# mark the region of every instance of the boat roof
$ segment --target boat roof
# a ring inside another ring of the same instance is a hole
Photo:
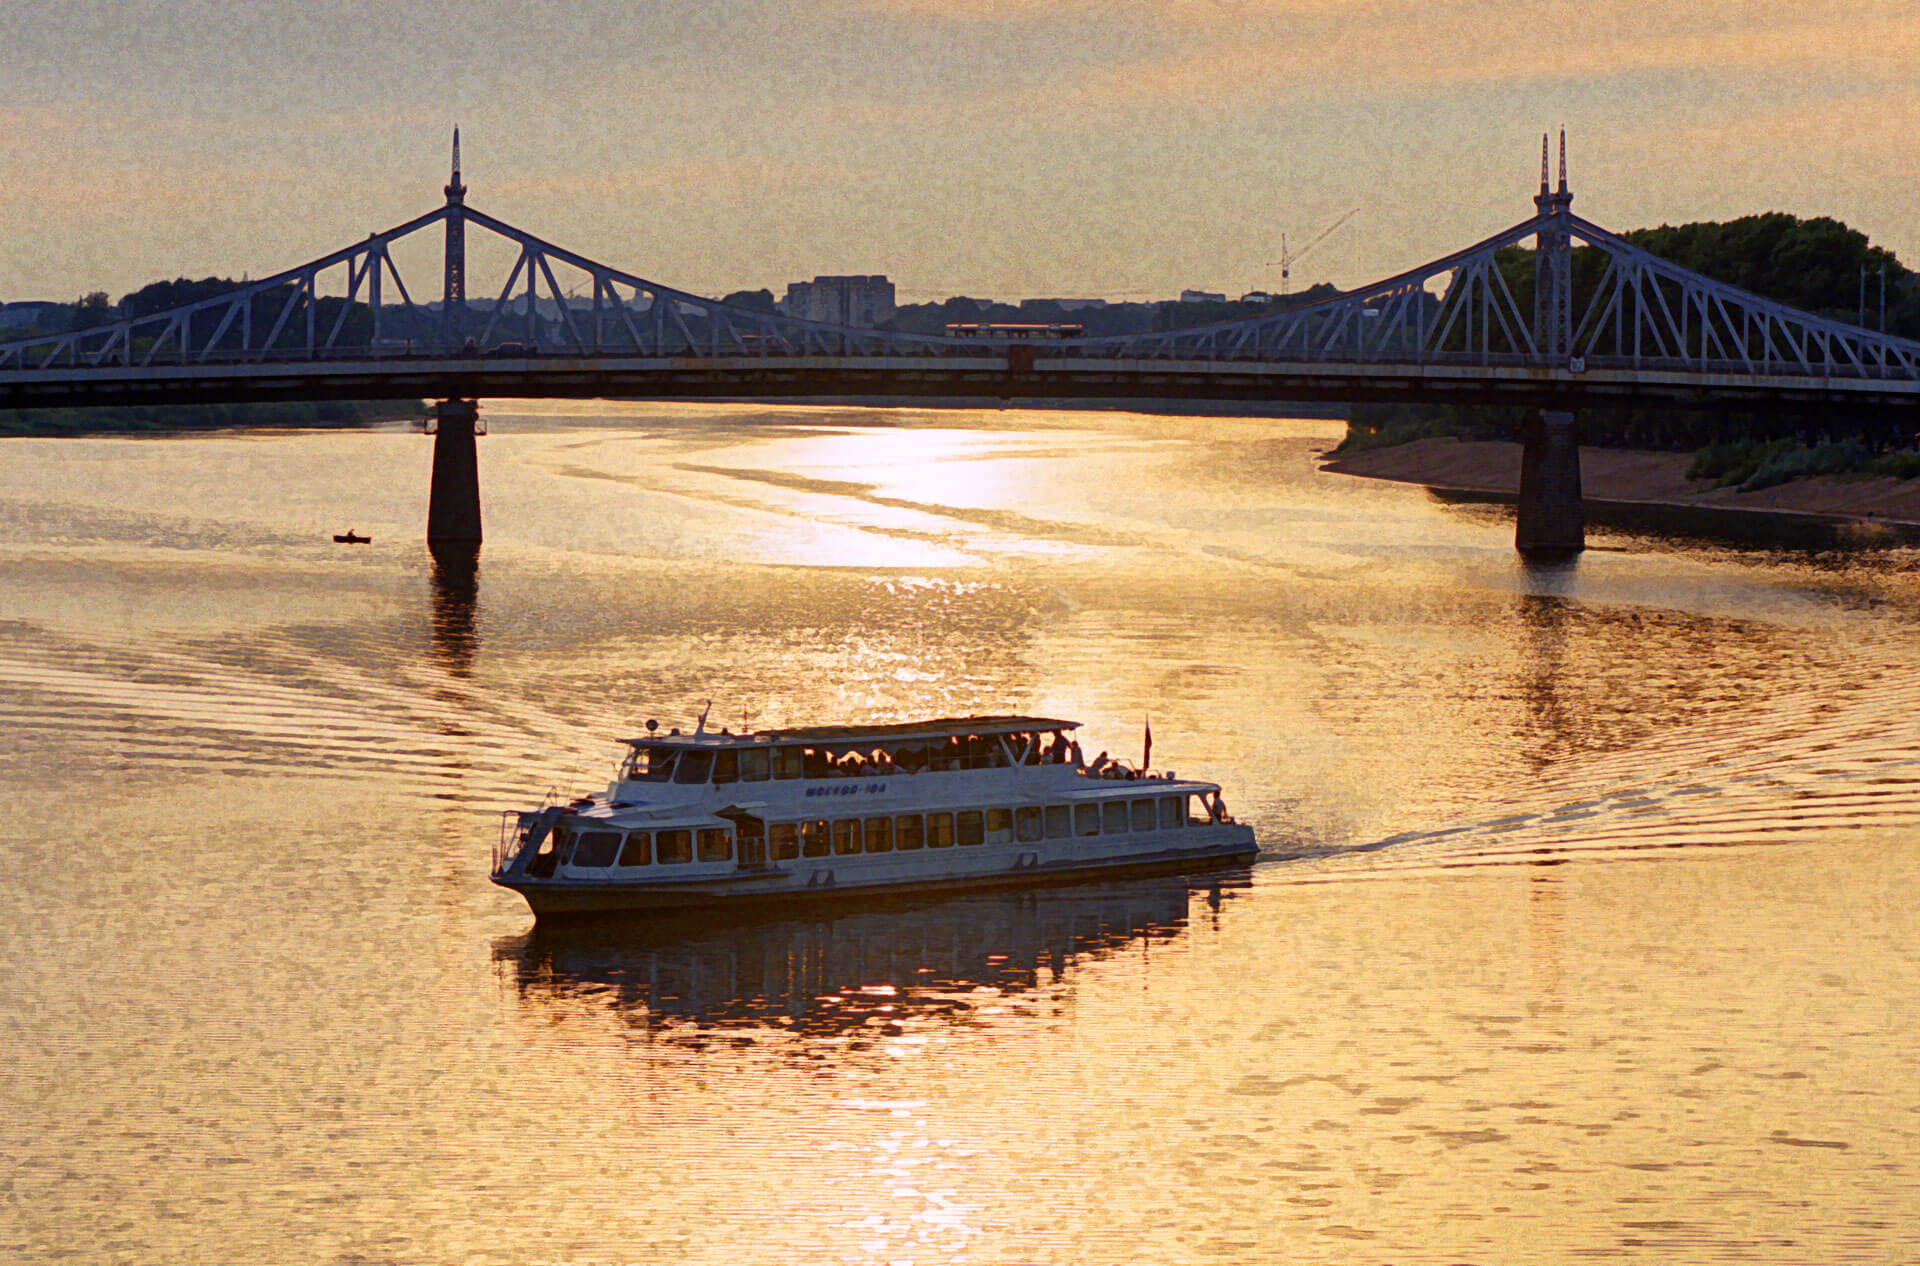
[[[734,734],[712,731],[696,734],[652,734],[626,739],[625,743],[635,746],[722,746],[742,744],[888,742],[919,739],[934,739],[972,735],[983,736],[1036,731],[1060,731],[1078,729],[1077,721],[1015,715],[933,719],[914,722],[852,726],[825,726],[793,727]]]

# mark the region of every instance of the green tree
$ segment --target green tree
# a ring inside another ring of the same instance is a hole
[[[83,295],[75,301],[71,326],[75,331],[106,323],[112,319],[113,313],[106,292],[97,290]]]

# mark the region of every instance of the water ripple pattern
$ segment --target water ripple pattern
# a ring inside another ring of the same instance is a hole
[[[692,1263],[1295,1263],[1900,1262],[1920,1260],[1920,1095],[1911,1072],[1920,955],[1920,695],[1909,666],[1920,619],[1920,554],[1787,555],[1615,535],[1565,568],[1517,564],[1504,512],[1446,506],[1418,490],[1317,473],[1337,421],[1056,411],[490,401],[481,461],[488,539],[478,554],[431,556],[420,541],[431,442],[403,431],[6,442],[0,469],[0,781],[7,880],[0,893],[0,1261],[123,1266]],[[712,700],[711,723],[740,727],[1019,711],[1081,719],[1086,750],[1136,760],[1150,720],[1156,765],[1219,781],[1267,853],[1244,871],[1051,889],[541,928],[485,874],[500,811],[599,786],[646,718],[687,727]]]

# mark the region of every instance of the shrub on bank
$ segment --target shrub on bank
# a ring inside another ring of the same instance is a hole
[[[1715,487],[1739,486],[1755,475],[1766,462],[1799,446],[1794,441],[1784,439],[1771,441],[1747,439],[1712,444],[1697,451],[1687,473],[1689,479],[1712,479]]]
[[[1861,467],[1863,473],[1888,477],[1903,480],[1911,479],[1920,474],[1920,452],[1912,450],[1898,450],[1872,458]]]
[[[1857,470],[1872,455],[1865,446],[1855,441],[1845,441],[1840,443],[1809,446],[1794,445],[1765,459],[1740,486],[1742,491],[1753,491],[1782,484],[1795,479],[1827,474],[1837,474]]]
[[[1875,456],[1867,445],[1855,440],[1809,445],[1788,438],[1768,441],[1750,440],[1713,444],[1697,452],[1687,474],[1690,479],[1713,479],[1715,487],[1737,487],[1742,491],[1753,491],[1816,475],[1853,473],[1908,479],[1920,474],[1920,452],[1900,450]]]

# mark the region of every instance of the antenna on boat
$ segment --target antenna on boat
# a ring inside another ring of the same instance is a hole
[[[704,728],[712,705],[709,699],[698,720],[694,737],[698,737],[704,733]]]

